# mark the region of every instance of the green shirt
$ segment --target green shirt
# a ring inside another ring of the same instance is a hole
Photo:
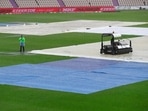
[[[19,38],[20,46],[23,46],[24,48],[25,44],[25,37],[22,36]]]
[[[19,40],[20,43],[25,43],[25,38],[24,37],[20,37]]]

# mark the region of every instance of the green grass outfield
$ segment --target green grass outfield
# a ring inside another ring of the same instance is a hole
[[[148,111],[148,81],[144,81],[138,83],[132,84],[111,89],[86,95],[80,94],[71,93],[55,91],[37,89],[20,87],[5,85],[0,85],[0,110],[3,111]],[[124,21],[148,22],[148,10],[139,10],[137,11],[126,11],[107,13],[62,13],[40,14],[6,15],[0,15],[0,22],[53,22],[84,19],[82,20],[101,20]],[[54,61],[66,59],[70,59],[70,57],[55,56],[43,55],[22,55],[18,53],[19,48],[18,43],[18,39],[19,35],[11,34],[4,34],[0,33],[0,67],[18,64],[27,63],[31,63],[35,64],[38,63]],[[100,40],[98,34],[74,33],[67,33],[65,34],[58,34],[36,37],[38,36],[34,36],[26,35],[26,50],[29,51],[35,49],[40,49],[57,47],[62,46],[67,46],[75,44],[79,44],[97,42]],[[138,27],[148,27],[148,24],[144,24],[142,25],[138,25]]]

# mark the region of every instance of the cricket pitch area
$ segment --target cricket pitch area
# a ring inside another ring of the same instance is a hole
[[[105,21],[87,20],[78,20],[74,21],[70,21],[51,23],[33,23],[28,25],[24,24],[20,27],[21,26],[12,26],[0,27],[0,32],[5,33],[21,34],[38,35],[47,35],[61,33],[77,32],[88,33],[112,33],[113,31],[116,33],[130,35],[136,35],[141,37],[132,38],[132,42],[133,52],[129,54],[115,55],[116,56],[108,55],[102,55],[98,52],[100,52],[100,43],[94,43],[79,45],[75,45],[66,47],[62,47],[49,49],[38,50],[38,49],[30,51],[29,53],[41,54],[54,55],[66,56],[75,57],[96,58],[94,59],[105,59],[129,61],[142,62],[148,62],[148,49],[147,45],[148,41],[148,28],[142,28],[132,27],[130,26],[136,25],[145,24],[145,22],[131,22],[111,21]]]
[[[45,35],[61,33],[77,32],[88,33],[112,33],[113,31],[116,33],[130,35],[137,35],[140,37],[132,38],[132,42],[133,52],[128,54],[114,55],[108,55],[100,54],[100,42],[78,45],[39,50],[38,49],[27,52],[28,53],[38,54],[55,55],[62,56],[79,57],[71,60],[66,60],[54,62],[39,64],[35,65],[31,64],[24,64],[11,66],[0,68],[0,78],[1,84],[9,84],[13,85],[29,87],[46,89],[62,91],[78,93],[87,94],[107,89],[137,82],[145,80],[148,80],[147,71],[148,73],[148,28],[144,28],[128,27],[134,25],[146,24],[143,22],[131,22],[109,21],[103,21],[81,20],[72,21],[53,23],[36,23],[28,25],[24,24],[20,27],[21,26],[12,26],[0,27],[0,32],[5,33],[37,35]],[[35,72],[32,68],[36,69]],[[21,74],[19,73],[21,69]]]

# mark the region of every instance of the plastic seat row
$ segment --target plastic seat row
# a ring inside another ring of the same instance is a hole
[[[117,5],[122,6],[139,6],[148,5],[148,0],[11,0],[11,3],[10,0],[0,0],[0,8],[10,8],[17,6],[20,8],[27,7],[60,7],[60,5],[63,6],[65,5],[65,7],[80,6],[113,6],[113,2],[118,3]],[[11,4],[12,2],[17,5],[15,5],[15,6]],[[60,4],[61,2],[62,4],[62,5]]]
[[[148,0],[118,0],[119,6],[141,6],[146,5],[147,2],[148,4]]]
[[[38,3],[40,7],[59,7],[60,6],[57,0],[37,0]]]
[[[21,8],[26,7],[39,7],[36,1],[34,0],[15,0],[16,4]]]
[[[0,8],[12,8],[13,7],[9,0],[0,0]]]

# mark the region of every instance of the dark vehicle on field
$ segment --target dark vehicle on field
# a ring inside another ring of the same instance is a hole
[[[121,39],[115,40],[116,37],[121,37],[121,34],[107,33],[103,33],[101,36],[101,45],[100,54],[112,54],[113,55],[118,54],[122,54],[129,53],[133,51],[132,46],[131,40],[128,40],[129,43],[127,43],[127,40],[123,39]],[[104,37],[108,37],[112,38],[110,39],[110,43],[108,45],[104,45]]]

